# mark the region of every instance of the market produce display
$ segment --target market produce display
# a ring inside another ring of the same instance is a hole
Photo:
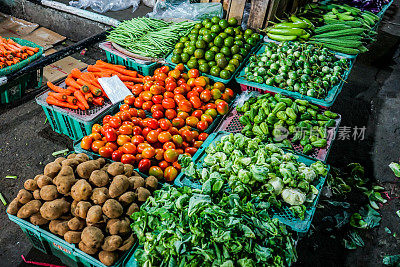
[[[274,25],[263,30],[262,31],[267,33],[267,35],[270,39],[278,41],[285,41],[304,40],[308,40],[312,32],[315,28],[312,22],[305,18],[301,18],[294,16],[296,15],[291,15],[289,18],[290,21],[286,21],[274,24]]]
[[[206,19],[196,25],[189,35],[181,38],[175,46],[171,60],[174,64],[183,63],[190,69],[198,68],[201,72],[225,79],[230,79],[239,66],[250,52],[252,48],[256,46],[262,36],[250,29],[243,31],[235,17],[227,20],[214,17],[211,19]]]
[[[363,11],[369,11],[375,14],[379,13],[383,8],[386,5],[390,3],[390,0],[342,0],[338,2],[349,4],[348,5],[355,7]]]
[[[339,119],[339,115],[330,111],[324,111],[305,100],[296,99],[294,101],[279,94],[272,96],[268,93],[257,97],[252,97],[241,106],[236,107],[237,112],[243,113],[239,120],[244,127],[241,132],[248,137],[259,137],[263,142],[270,143],[277,143],[287,148],[292,148],[292,144],[300,144],[303,148],[303,154],[308,155],[316,149],[326,148],[328,135],[326,130],[337,127],[335,119]]]
[[[105,99],[109,99],[98,81],[98,78],[115,76],[118,76],[129,89],[132,89],[135,83],[143,83],[143,76],[134,71],[128,70],[125,66],[119,65],[115,65],[98,60],[95,65],[89,65],[87,68],[87,72],[82,72],[78,69],[73,69],[64,81],[67,88],[59,87],[48,81],[47,85],[50,89],[46,101],[48,104],[66,108],[74,109],[87,110],[93,105],[100,106],[104,104]]]
[[[177,177],[180,167],[177,161],[179,155],[185,153],[193,156],[208,136],[204,131],[210,126],[218,114],[223,115],[228,112],[228,104],[232,99],[234,95],[233,91],[220,83],[210,84],[208,78],[199,76],[199,70],[193,69],[187,73],[183,73],[183,64],[177,66],[174,70],[170,70],[168,66],[164,66],[156,70],[153,76],[145,76],[143,84],[136,84],[132,89],[133,95],[126,97],[118,113],[113,116],[108,115],[103,118],[103,125],[95,124],[92,129],[92,134],[83,138],[81,142],[81,148],[98,153],[103,157],[129,164],[137,164],[139,171],[153,175],[159,179],[163,178],[170,183]],[[146,117],[145,111],[151,112],[152,117]]]
[[[217,197],[212,195],[202,194],[187,187],[177,188],[165,185],[162,189],[155,192],[152,200],[148,200],[141,208],[140,212],[134,214],[132,227],[138,238],[140,244],[145,246],[136,250],[135,257],[141,266],[271,266],[289,266],[297,257],[293,237],[277,219],[271,219],[266,211],[256,211],[255,206],[245,201],[236,194],[227,194],[220,192],[221,188],[213,187],[213,193],[221,195]]]
[[[39,48],[34,48],[27,46],[23,46],[11,39],[4,38],[0,36],[0,69],[7,68],[5,67],[11,66],[18,63],[23,60],[24,60],[38,52],[39,52]]]
[[[250,199],[257,198],[257,201],[265,201],[263,208],[274,207],[281,208],[282,202],[288,204],[294,215],[304,219],[307,202],[312,202],[319,192],[312,183],[322,176],[327,176],[327,170],[325,165],[318,161],[308,167],[303,163],[297,161],[297,156],[291,153],[286,153],[274,144],[264,144],[259,137],[249,138],[239,133],[224,136],[218,141],[205,148],[206,155],[202,161],[202,167],[196,165],[189,156],[181,156],[179,161],[182,167],[182,172],[189,178],[202,184],[202,192],[209,192],[216,188],[229,188],[233,193],[238,194],[241,198]]]
[[[131,20],[122,22],[115,28],[111,31],[107,38],[107,40],[111,41],[119,45],[133,53],[141,56],[157,58],[162,58],[169,54],[174,47],[174,46],[182,36],[186,36],[191,31],[195,24],[195,22],[183,21],[185,22],[174,23],[156,19],[143,17],[141,18],[135,18]]]
[[[284,42],[277,44],[273,42],[269,42],[265,44],[264,52],[250,57],[249,62],[245,69],[245,78],[246,80],[295,92],[311,97],[320,99],[324,99],[328,93],[334,86],[338,85],[343,75],[350,65],[345,57],[341,59],[335,56],[326,48],[321,48],[315,45],[297,42]]]
[[[132,165],[119,163],[106,164],[104,157],[92,161],[85,153],[79,154],[70,154],[67,158],[61,157],[46,165],[42,174],[37,175],[34,179],[25,180],[24,189],[20,190],[17,196],[8,207],[7,212],[19,218],[29,220],[32,224],[37,225],[65,239],[68,243],[75,244],[84,252],[94,256],[107,266],[113,265],[117,260],[135,244],[136,240],[130,228],[131,221],[130,216],[135,212],[139,211],[139,205],[144,202],[158,186],[158,180],[151,175],[145,179],[135,172]]]

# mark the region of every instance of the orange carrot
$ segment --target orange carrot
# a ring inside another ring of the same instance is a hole
[[[97,79],[92,73],[88,72],[84,72],[83,74],[82,72],[81,79],[82,79],[98,87],[102,87],[101,86]]]
[[[97,60],[96,63],[96,65],[110,66],[112,67],[126,69],[126,67],[122,65],[117,65],[108,63],[101,60]]]
[[[68,89],[64,89],[51,83],[52,82],[48,81],[47,84],[48,87],[52,90],[56,92],[61,93],[68,95],[70,95],[74,92]]]
[[[57,99],[51,96],[49,96],[46,98],[46,102],[49,104],[58,106],[63,107],[74,109],[78,109],[78,107],[77,105],[73,105],[69,103],[61,101],[60,101]]]
[[[90,92],[88,92],[84,94],[85,99],[90,103],[93,101],[93,94]]]
[[[68,103],[76,105],[77,101],[77,99],[75,97],[71,96],[67,96],[67,101]]]
[[[67,95],[61,93],[49,92],[48,95],[53,97],[61,101],[66,101],[67,99]]]
[[[129,76],[136,78],[137,78],[137,73],[138,72],[125,69],[120,69],[122,68],[114,67],[117,65],[113,65],[109,64],[110,65],[94,65],[102,69],[109,69],[124,75]]]
[[[79,101],[77,101],[76,105],[80,108],[78,109],[85,110],[87,109],[85,107],[84,104]]]
[[[73,78],[68,76],[65,80],[66,85],[77,89],[79,90],[81,87]]]
[[[88,82],[84,81],[85,80],[78,79],[77,82],[79,84],[83,87],[80,89],[85,92],[91,91],[93,95],[98,96],[102,93],[101,89],[100,89],[93,85]],[[87,90],[88,89],[90,90]]]
[[[89,106],[84,96],[81,91],[78,91],[78,90],[74,92],[74,95],[77,99],[79,101],[84,105],[86,109],[89,109]]]
[[[99,105],[100,106],[104,104],[104,99],[101,97],[97,97],[93,99],[93,102],[95,105]]]
[[[144,78],[144,76],[138,73],[137,77],[138,75],[138,78]]]
[[[79,69],[75,68],[73,69],[72,69],[69,76],[70,76],[75,79],[81,78],[82,73],[81,72]]]

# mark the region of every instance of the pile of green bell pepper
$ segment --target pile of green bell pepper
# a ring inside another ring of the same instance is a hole
[[[283,96],[279,94],[272,95],[268,93],[257,97],[252,97],[241,106],[236,107],[237,112],[244,114],[238,119],[243,126],[242,133],[249,137],[258,137],[264,142],[279,144],[281,147],[292,148],[292,144],[300,144],[303,148],[303,154],[309,155],[313,152],[315,148],[325,148],[327,145],[327,129],[331,128],[336,126],[336,120],[340,115],[330,111],[324,111],[305,100],[298,99],[294,100]]]

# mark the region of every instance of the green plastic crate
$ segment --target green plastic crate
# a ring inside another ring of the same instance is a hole
[[[259,47],[262,43],[263,37],[262,35],[261,38],[259,42],[254,46],[250,52],[244,59],[239,66],[232,75],[229,79],[224,79],[208,74],[203,73],[201,74],[209,78],[216,82],[221,82],[225,84],[227,84],[231,81],[232,81],[235,76],[238,72],[246,63],[251,54],[255,52]],[[178,64],[173,63],[171,59],[173,53],[171,52],[166,59],[166,62],[170,65],[174,67]],[[185,65],[185,67],[188,71],[190,69]]]
[[[43,77],[43,69],[39,69],[41,70],[31,72],[26,74],[14,80],[8,82],[0,87],[0,104],[7,104],[19,100],[25,93],[27,89],[33,88],[37,88],[41,86]]]
[[[47,254],[56,256],[65,264],[70,267],[80,267],[84,266],[93,267],[97,266],[100,267],[107,267],[98,260],[82,251],[75,245],[71,244],[51,233],[22,219],[7,213],[9,219],[19,225],[22,230],[26,233],[28,238],[34,247]],[[112,267],[116,267],[127,266],[123,264],[133,253],[136,250],[137,242],[133,247],[120,258]]]
[[[104,42],[99,45],[100,48],[104,50],[106,54],[107,60],[109,63],[121,65],[125,66],[129,69],[138,71],[140,73],[145,76],[152,75],[157,68],[161,66],[161,64],[156,62],[154,62],[150,64],[144,64],[137,62],[132,58],[120,52],[113,47],[112,46],[111,42]]]
[[[305,214],[304,220],[294,217],[292,213],[288,207],[284,206],[279,209],[271,209],[274,218],[278,218],[280,222],[290,227],[294,231],[301,233],[305,233],[309,230],[323,186],[326,180],[327,175],[326,177],[321,177],[316,181],[314,181],[314,186],[318,189],[319,193],[318,194],[312,203],[308,205]],[[220,140],[223,136],[231,134],[227,132],[221,131],[220,132],[211,134],[207,139],[202,145],[197,152],[192,158],[196,165],[200,167],[202,166],[202,162],[206,154],[205,149],[212,144]],[[197,189],[201,189],[201,184],[192,181],[181,172],[175,180],[174,184],[179,187],[186,186]],[[308,166],[317,161],[317,160],[298,155],[298,161],[303,163]],[[328,172],[330,167],[328,164]]]
[[[334,86],[328,93],[325,99],[320,99],[303,95],[299,93],[267,85],[249,81],[244,78],[245,74],[245,66],[241,69],[239,74],[236,75],[236,80],[241,86],[242,91],[258,91],[262,93],[279,93],[283,95],[291,97],[295,99],[304,99],[308,101],[321,107],[327,108],[332,106],[341,91],[343,86],[349,75],[354,63],[354,58],[349,58],[345,55],[341,56],[336,54],[337,57],[343,57],[348,59],[349,64],[349,68],[343,75],[341,80],[338,85]],[[265,47],[263,44],[256,53],[257,55],[261,54],[265,51]]]
[[[84,111],[79,109],[77,110],[59,107],[47,104],[46,100],[49,90],[47,90],[36,97],[36,101],[43,109],[48,121],[55,132],[66,135],[73,140],[78,140],[90,134],[93,125],[100,122],[105,115],[114,113],[118,108],[118,104],[113,105],[108,99],[103,106],[94,106],[90,109]]]

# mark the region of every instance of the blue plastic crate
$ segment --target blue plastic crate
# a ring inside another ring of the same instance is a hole
[[[327,176],[321,177],[316,181],[314,182],[314,186],[318,189],[319,193],[318,194],[312,203],[308,205],[305,214],[304,220],[295,217],[288,207],[284,206],[279,209],[272,209],[273,217],[279,219],[283,223],[288,226],[294,231],[304,233],[308,231],[312,221],[321,192]],[[205,149],[212,144],[220,140],[223,136],[231,134],[227,132],[222,131],[220,132],[211,134],[207,139],[202,145],[192,159],[198,167],[201,167],[203,160],[206,155]],[[181,172],[176,179],[174,184],[179,187],[186,186],[197,189],[201,189],[201,184],[194,182],[187,177]],[[298,155],[298,161],[303,163],[308,166],[317,161],[313,159]],[[328,172],[330,167],[328,164]]]

